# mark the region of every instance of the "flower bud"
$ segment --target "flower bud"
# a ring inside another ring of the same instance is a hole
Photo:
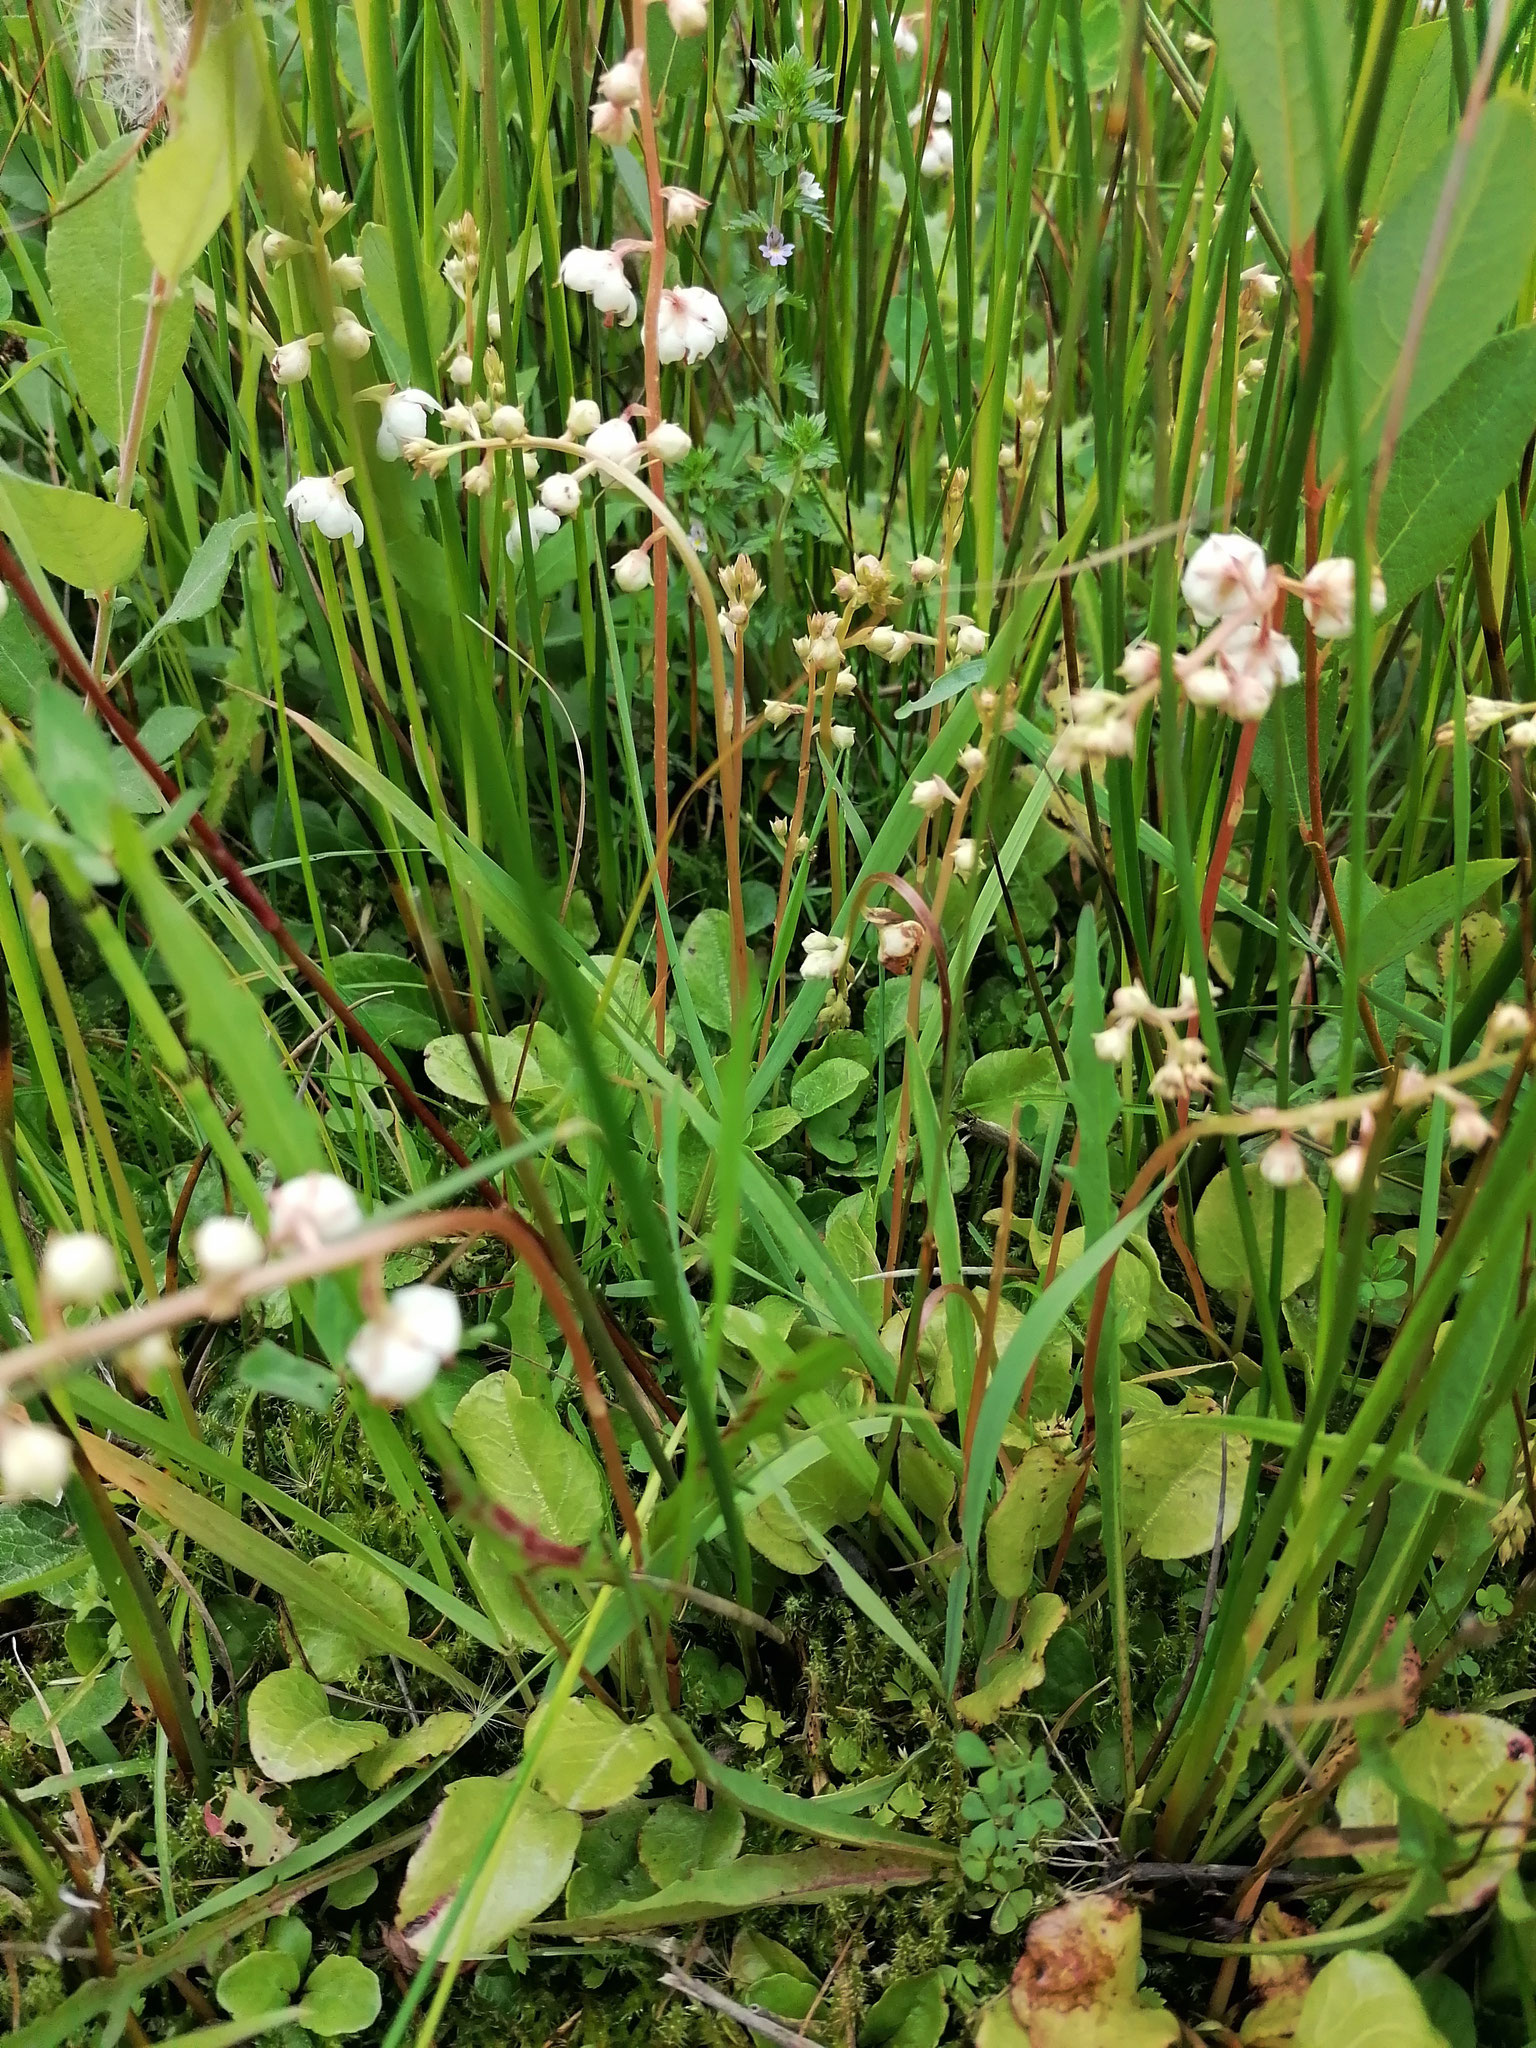
[[[709,16],[707,0],[666,0],[666,12],[674,34],[680,38],[692,37],[704,34],[708,28]]]
[[[840,752],[849,751],[854,745],[857,738],[857,731],[852,725],[831,724],[830,735],[834,748]]]
[[[940,564],[932,557],[925,554],[914,557],[909,565],[909,575],[915,586],[923,587],[936,578],[940,572]]]
[[[987,755],[983,748],[973,743],[963,749],[958,758],[958,764],[969,779],[979,779],[985,772],[987,764]]]
[[[647,437],[647,446],[665,464],[675,463],[687,455],[692,447],[691,438],[681,426],[674,423],[663,421],[656,426]]]
[[[473,380],[474,369],[471,357],[465,351],[461,350],[454,355],[448,366],[448,375],[451,382],[459,388],[467,388]]]
[[[565,431],[568,438],[579,441],[586,440],[602,423],[602,412],[597,402],[589,398],[573,398],[568,410]]]
[[[431,1384],[441,1367],[456,1355],[462,1339],[462,1320],[457,1301],[448,1290],[427,1284],[414,1284],[392,1294],[379,1317],[364,1323],[347,1350],[347,1362],[372,1399],[390,1407],[417,1399]]]
[[[177,1352],[166,1332],[155,1331],[123,1348],[117,1355],[116,1361],[138,1389],[145,1390],[159,1373],[171,1370],[177,1362]]]
[[[642,54],[637,48],[629,52],[617,63],[606,70],[598,84],[598,94],[610,107],[630,109],[640,101],[642,88]]]
[[[355,254],[345,253],[331,257],[329,267],[329,278],[334,289],[339,292],[351,292],[361,289],[365,281],[363,261]]]
[[[1267,1147],[1259,1162],[1261,1176],[1268,1185],[1277,1189],[1286,1189],[1299,1185],[1307,1176],[1304,1156],[1294,1137],[1287,1133],[1282,1133]]]
[[[265,1248],[253,1225],[245,1218],[221,1215],[209,1218],[199,1225],[193,1236],[192,1249],[202,1280],[213,1283],[233,1279],[260,1266],[264,1262]]]
[[[1451,1147],[1461,1150],[1479,1150],[1494,1136],[1494,1129],[1488,1118],[1472,1102],[1468,1101],[1457,1106],[1451,1118],[1448,1133]]]
[[[1340,1154],[1329,1161],[1330,1169],[1335,1180],[1345,1193],[1352,1193],[1357,1190],[1363,1177],[1366,1158],[1366,1149],[1361,1143],[1352,1143]]]
[[[327,1173],[312,1170],[274,1187],[267,1198],[270,1246],[275,1250],[314,1251],[318,1246],[345,1238],[362,1227],[363,1216],[356,1194],[342,1179]]]
[[[5,1423],[0,1429],[0,1495],[8,1502],[36,1500],[57,1504],[74,1469],[73,1454],[69,1440],[54,1430],[27,1420]]]
[[[613,568],[614,581],[619,590],[631,595],[652,586],[653,570],[649,550],[637,548],[623,554]]]
[[[1182,591],[1197,621],[1210,626],[1223,617],[1255,614],[1263,605],[1267,567],[1263,549],[1255,541],[1238,534],[1212,534],[1199,546],[1186,564],[1182,581]]]
[[[274,381],[282,387],[300,383],[309,376],[312,363],[311,346],[307,338],[299,338],[277,347],[272,358],[272,372]]]
[[[1157,680],[1161,673],[1161,654],[1157,647],[1147,641],[1137,641],[1127,648],[1116,673],[1133,688],[1142,687]]]
[[[830,979],[840,972],[846,963],[849,949],[847,937],[832,937],[819,931],[811,931],[803,941],[802,978],[807,980],[818,979]]]
[[[979,853],[976,841],[972,838],[963,838],[955,842],[952,851],[952,857],[955,873],[964,881],[970,880],[977,870],[979,862]]]
[[[881,965],[889,970],[903,971],[909,967],[923,936],[922,926],[913,918],[882,925],[879,932],[878,957]]]
[[[988,637],[984,630],[972,623],[960,625],[954,639],[955,652],[962,658],[973,658],[984,653],[988,644]]]
[[[560,517],[571,517],[579,510],[581,502],[580,486],[575,477],[567,473],[557,473],[546,478],[539,488],[540,503]]]
[[[94,1306],[115,1289],[119,1281],[117,1257],[107,1240],[95,1232],[61,1233],[50,1238],[44,1250],[39,1273],[40,1288],[46,1300],[57,1306]]]
[[[1093,1046],[1096,1057],[1106,1064],[1118,1065],[1124,1061],[1130,1051],[1134,1027],[1129,1018],[1108,1024],[1104,1029],[1093,1034]]]
[[[945,804],[957,801],[956,795],[942,776],[936,775],[915,781],[910,794],[912,803],[921,811],[930,816],[935,815]]]
[[[350,310],[343,309],[338,315],[331,332],[331,347],[347,361],[358,361],[369,352],[373,335]]]

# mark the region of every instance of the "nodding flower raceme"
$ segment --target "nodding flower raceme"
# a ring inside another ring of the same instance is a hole
[[[638,314],[638,299],[625,273],[622,260],[613,250],[578,246],[563,257],[559,272],[560,282],[568,289],[591,298],[597,309],[626,327],[633,324]]]
[[[364,1323],[347,1350],[346,1361],[372,1400],[393,1407],[416,1399],[429,1388],[441,1368],[457,1354],[462,1338],[462,1318],[456,1299],[448,1290],[428,1284],[415,1284],[400,1289],[387,1299],[380,1313]]]
[[[804,938],[801,974],[804,980],[831,979],[840,972],[846,964],[849,950],[849,940],[845,937],[834,937],[814,929]]]
[[[1197,995],[1192,977],[1181,975],[1176,1005],[1158,1005],[1139,980],[1117,987],[1111,999],[1111,1016],[1104,1029],[1093,1035],[1096,1056],[1108,1064],[1118,1064],[1129,1055],[1138,1022],[1161,1033],[1165,1041],[1163,1061],[1151,1083],[1152,1092],[1163,1100],[1184,1100],[1211,1087],[1215,1078],[1202,1040],[1181,1029],[1198,1015]]]
[[[0,1494],[7,1502],[42,1501],[57,1505],[74,1470],[73,1452],[69,1440],[58,1432],[22,1417],[0,1421]]]
[[[712,292],[702,286],[680,286],[663,289],[657,319],[657,353],[662,364],[682,361],[693,365],[709,355],[728,335],[728,322],[721,300]]]
[[[543,540],[557,532],[561,524],[560,516],[539,502],[529,506],[527,517],[531,553],[536,554]],[[514,507],[510,517],[505,543],[505,551],[510,561],[519,561],[523,550],[523,540],[521,524]]]
[[[352,472],[344,471],[332,476],[301,477],[286,494],[284,503],[301,525],[313,524],[324,537],[331,540],[350,538],[354,545],[361,546],[364,536],[363,521],[346,496],[344,483]]]
[[[313,1170],[274,1187],[268,1195],[269,1243],[273,1250],[311,1251],[351,1235],[362,1226],[363,1216],[355,1191],[337,1176]]]
[[[94,1307],[119,1284],[119,1269],[116,1254],[106,1239],[95,1232],[59,1233],[48,1239],[39,1267],[39,1285],[45,1300],[56,1306]]]
[[[405,442],[425,440],[427,434],[428,414],[441,412],[440,402],[430,393],[412,386],[389,392],[381,399],[381,419],[375,442],[376,450],[383,461],[399,461]]]

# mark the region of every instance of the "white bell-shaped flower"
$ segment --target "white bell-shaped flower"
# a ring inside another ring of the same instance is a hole
[[[312,524],[328,539],[336,540],[348,535],[356,545],[361,545],[364,537],[363,521],[347,498],[343,485],[331,476],[300,478],[287,493],[284,502],[301,525]]]
[[[528,523],[531,552],[536,554],[543,540],[557,532],[561,524],[560,516],[537,502],[528,509]],[[510,518],[505,544],[505,549],[509,560],[516,561],[521,558],[523,547],[521,525],[514,510]]]
[[[273,1249],[308,1251],[349,1236],[362,1226],[363,1216],[355,1191],[337,1176],[313,1170],[273,1188],[267,1198],[270,1243]]]
[[[641,457],[641,446],[628,420],[617,418],[605,421],[588,436],[584,447],[587,456],[628,468],[637,468]]]
[[[118,1260],[109,1242],[96,1232],[60,1233],[48,1239],[39,1268],[40,1289],[49,1302],[59,1306],[95,1306],[119,1284]]]
[[[426,439],[428,414],[442,411],[439,402],[430,392],[408,386],[390,393],[382,402],[381,417],[375,445],[382,460],[391,461],[400,459],[404,443]]]
[[[423,1283],[404,1287],[388,1298],[381,1315],[364,1323],[347,1350],[347,1362],[373,1400],[393,1407],[418,1398],[431,1384],[441,1367],[456,1355],[462,1338],[462,1317],[455,1297],[446,1289]]]
[[[219,1215],[207,1219],[197,1227],[192,1240],[193,1253],[201,1276],[205,1281],[217,1282],[234,1278],[261,1265],[265,1258],[265,1246],[253,1225],[245,1218]]]
[[[15,1421],[0,1426],[0,1497],[9,1502],[37,1500],[57,1504],[73,1471],[73,1456],[69,1440],[53,1429],[27,1421]]]
[[[541,504],[560,518],[573,517],[581,505],[580,485],[572,474],[561,472],[547,477],[541,484],[539,494]]]
[[[660,362],[667,363],[682,361],[692,364],[708,356],[717,344],[726,340],[728,323],[722,303],[714,293],[701,286],[679,286],[663,290],[658,311],[657,346]]]
[[[1263,603],[1267,564],[1262,547],[1256,542],[1240,534],[1210,534],[1187,560],[1182,580],[1182,591],[1198,623],[1210,626],[1223,617],[1253,614]]]

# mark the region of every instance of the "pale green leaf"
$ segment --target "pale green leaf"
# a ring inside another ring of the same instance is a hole
[[[730,965],[731,953],[731,926],[728,912],[712,907],[699,913],[688,926],[679,948],[679,964],[701,1023],[717,1031],[729,1031],[731,1024]]]
[[[44,570],[75,588],[95,592],[116,587],[133,575],[142,560],[147,530],[142,513],[82,492],[25,478],[0,464],[0,529],[29,546]]]
[[[535,1790],[524,1791],[509,1821],[499,1829],[486,1867],[474,1890],[475,1904],[463,1951],[474,1957],[492,1952],[546,1909],[560,1894],[571,1871],[583,1827],[578,1813],[554,1806]],[[488,1830],[495,1828],[508,1791],[505,1780],[472,1776],[456,1782],[434,1812],[426,1834],[409,1861],[399,1897],[396,1924],[419,1955],[429,1949],[440,1921],[480,1854]]]
[[[1009,1599],[1023,1597],[1032,1581],[1038,1549],[1059,1539],[1078,1470],[1050,1443],[1039,1443],[1025,1450],[1000,1502],[988,1520],[986,1532],[986,1570],[994,1590]]]
[[[1067,1604],[1055,1593],[1041,1592],[1029,1601],[1021,1616],[1014,1646],[990,1659],[978,1671],[975,1689],[955,1701],[957,1714],[974,1726],[992,1725],[1019,1702],[1025,1692],[1041,1684],[1045,1676],[1045,1653],[1052,1637],[1068,1618]]]
[[[257,531],[254,513],[243,513],[214,523],[195,550],[171,603],[121,664],[123,670],[131,666],[162,634],[174,626],[206,616],[220,602],[237,550]]]
[[[1396,1962],[1381,1953],[1361,1950],[1336,1955],[1321,1967],[1304,2000],[1293,2039],[1293,2048],[1447,2048],[1444,2038],[1430,2022],[1411,1980]]]
[[[1350,55],[1349,25],[1342,7],[1327,0],[1213,0],[1211,15],[1223,64],[1262,177],[1263,191],[1281,239],[1291,248],[1299,246],[1313,229],[1325,194],[1328,163],[1337,147]],[[1320,111],[1313,92],[1306,15],[1313,10],[1325,75],[1326,104]]]
[[[365,1658],[374,1653],[369,1645],[336,1621],[333,1610],[290,1598],[289,1611],[309,1668],[324,1683],[347,1682],[358,1676]],[[314,1571],[323,1579],[338,1585],[350,1598],[376,1615],[386,1627],[404,1635],[409,1632],[409,1613],[405,1591],[393,1577],[368,1560],[349,1553],[322,1553],[311,1560]]]
[[[1183,1558],[1208,1553],[1215,1539],[1218,1503],[1222,1502],[1222,1540],[1230,1536],[1240,1517],[1250,1453],[1248,1441],[1234,1433],[1220,1438],[1206,1430],[1188,1428],[1177,1415],[1158,1420],[1132,1420],[1122,1434],[1122,1495],[1125,1527],[1147,1557],[1157,1559]],[[1223,1500],[1223,1444],[1225,1448],[1225,1488]]]
[[[293,1957],[279,1949],[263,1948],[247,1954],[221,1972],[215,1984],[215,1996],[220,2006],[234,2019],[245,2019],[280,2010],[287,2005],[300,1980],[300,1967]]]
[[[388,1739],[383,1725],[366,1721],[341,1721],[334,1716],[322,1685],[307,1673],[294,1667],[268,1675],[256,1685],[249,1700],[249,1737],[252,1754],[264,1775],[278,1783],[289,1783],[333,1772]]]
[[[382,1993],[377,1974],[357,1957],[334,1953],[320,1960],[306,1982],[296,2018],[307,2031],[326,2039],[361,2033],[371,2027],[382,2009]]]
[[[166,142],[141,164],[135,202],[144,243],[157,270],[166,278],[176,278],[193,265],[234,204],[255,147],[262,116],[262,77],[264,54],[259,45],[260,28],[255,16],[239,13],[208,32],[181,95],[174,131]]]
[[[587,1812],[603,1811],[633,1796],[671,1747],[670,1739],[655,1715],[640,1723],[626,1723],[595,1699],[578,1697],[553,1708],[541,1705],[530,1718],[525,1739],[531,1747],[553,1712],[554,1718],[535,1762],[535,1783],[555,1805]]]
[[[467,1739],[474,1726],[473,1716],[466,1711],[442,1710],[427,1715],[421,1722],[358,1758],[355,1767],[358,1778],[367,1790],[374,1791],[404,1771],[436,1757],[451,1753]]]
[[[588,1543],[604,1524],[607,1491],[594,1460],[544,1404],[523,1394],[510,1373],[490,1374],[469,1390],[454,1412],[451,1431],[483,1487],[493,1500],[555,1541],[573,1545]]]
[[[127,433],[143,343],[153,267],[140,230],[135,204],[142,136],[136,133],[117,139],[81,166],[65,186],[48,239],[47,258],[51,302],[76,384],[92,418],[115,447],[122,444]],[[177,292],[163,311],[141,426],[147,432],[159,418],[187,352],[194,314],[191,290]]]
[[[1224,1168],[1214,1177],[1197,1206],[1194,1225],[1196,1262],[1206,1284],[1232,1293],[1252,1286],[1252,1277],[1240,1229],[1230,1169]],[[1309,1179],[1286,1191],[1286,1220],[1281,1279],[1281,1297],[1290,1296],[1312,1276],[1322,1254],[1325,1214],[1322,1195]],[[1243,1168],[1263,1270],[1267,1276],[1272,1234],[1275,1192],[1263,1178],[1256,1163]]]
[[[700,1871],[722,1867],[734,1860],[741,1850],[745,1825],[743,1810],[730,1799],[717,1798],[706,1811],[673,1799],[662,1802],[645,1821],[638,1836],[638,1857],[657,1887],[681,1881]]]

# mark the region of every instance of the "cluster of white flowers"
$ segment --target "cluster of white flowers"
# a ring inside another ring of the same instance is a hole
[[[676,286],[662,290],[657,319],[657,354],[663,364],[683,362],[691,366],[707,357],[718,343],[724,342],[728,333],[728,322],[722,302],[713,292],[702,286]]]
[[[1536,703],[1508,703],[1478,695],[1470,695],[1466,698],[1464,720],[1467,740],[1474,741],[1499,726],[1505,726],[1504,745],[1510,751],[1523,753],[1536,744]],[[1435,737],[1438,745],[1449,746],[1454,743],[1456,730],[1455,721],[1451,720],[1438,727]]]
[[[1105,1028],[1093,1035],[1096,1057],[1110,1064],[1120,1064],[1129,1054],[1138,1023],[1160,1032],[1164,1040],[1163,1060],[1151,1082],[1152,1092],[1162,1100],[1187,1102],[1192,1095],[1205,1092],[1216,1080],[1202,1039],[1184,1028],[1199,1015],[1194,979],[1186,974],[1180,980],[1177,1005],[1157,1006],[1139,979],[1115,989],[1111,1001],[1111,1018]]]
[[[802,943],[801,975],[804,980],[830,980],[842,971],[847,962],[849,951],[849,941],[846,936],[833,937],[818,930],[814,930],[807,934]]]
[[[1220,711],[1240,722],[1256,722],[1266,715],[1278,690],[1300,680],[1300,660],[1293,645],[1272,619],[1282,594],[1296,595],[1311,629],[1320,640],[1347,637],[1355,628],[1355,566],[1352,558],[1324,558],[1298,580],[1268,563],[1260,544],[1240,534],[1209,535],[1188,558],[1180,587],[1196,624],[1209,630],[1193,649],[1172,655],[1172,669],[1185,696],[1193,706]],[[1134,752],[1139,717],[1159,692],[1163,658],[1156,646],[1140,641],[1129,648],[1117,672],[1128,686],[1123,693],[1107,688],[1086,688],[1072,697],[1052,754],[1052,766],[1071,772]],[[1372,576],[1370,600],[1373,614],[1384,611],[1387,593],[1378,573]]]
[[[567,289],[591,298],[595,307],[611,321],[627,327],[633,324],[638,314],[638,300],[624,270],[622,257],[614,250],[579,246],[563,255],[559,271],[560,282]]]
[[[456,1299],[448,1290],[428,1284],[413,1284],[400,1289],[386,1300],[381,1311],[363,1324],[348,1349],[347,1362],[373,1400],[394,1407],[418,1398],[431,1384],[440,1369],[456,1356],[462,1337],[462,1318]]]
[[[920,170],[924,176],[936,178],[948,177],[953,173],[954,143],[950,125],[952,108],[950,94],[941,87],[935,92],[932,118],[925,137],[920,159]],[[914,130],[923,122],[925,109],[918,106],[908,117]]]

